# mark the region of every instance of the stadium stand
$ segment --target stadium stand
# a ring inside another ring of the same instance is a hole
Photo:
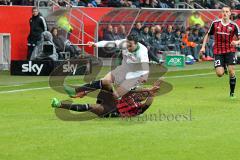
[[[186,3],[194,7],[195,8],[200,8],[217,9],[221,8],[224,5],[228,5],[232,7],[232,9],[240,9],[240,2],[237,0],[229,0],[231,1],[223,0],[218,1],[214,0],[213,1],[207,0],[53,0],[55,4],[56,3],[61,6],[67,7],[70,4],[74,6],[95,7],[125,7],[138,8],[142,7],[153,8],[177,8],[178,4]],[[0,5],[16,5],[33,6],[34,4],[37,0],[0,0]],[[51,1],[47,2],[45,2],[40,5],[46,6],[51,5],[53,5]]]

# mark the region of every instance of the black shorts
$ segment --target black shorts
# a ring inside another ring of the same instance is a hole
[[[108,91],[101,90],[98,95],[97,98],[97,102],[95,103],[100,104],[103,106],[104,110],[102,114],[97,116],[101,117],[119,117],[119,113],[117,108],[116,105],[115,98],[114,98],[112,93],[110,92],[106,92]]]
[[[221,54],[215,54],[214,56],[215,58],[214,62],[214,66],[215,68],[220,67],[222,67],[230,65],[235,65],[237,62],[237,60],[234,52],[229,52],[231,53]]]

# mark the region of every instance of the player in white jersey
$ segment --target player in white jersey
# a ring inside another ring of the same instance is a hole
[[[146,82],[148,77],[149,71],[149,64],[148,51],[145,46],[138,42],[138,39],[136,35],[129,35],[126,39],[114,41],[101,41],[97,43],[89,42],[89,46],[100,47],[104,47],[112,45],[122,50],[123,59],[122,64],[115,69],[109,72],[103,79],[92,82],[73,89],[65,85],[65,90],[71,98],[75,98],[80,97],[80,98],[84,96],[88,93],[94,91],[98,89],[103,89],[111,91],[113,83],[116,87],[113,93],[115,97],[121,97],[133,88],[137,86],[141,83]]]

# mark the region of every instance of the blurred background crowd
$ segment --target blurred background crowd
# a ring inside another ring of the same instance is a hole
[[[53,1],[61,6],[66,6],[69,4],[76,6],[93,7],[128,7],[137,8],[141,7],[160,8],[174,8],[176,3],[185,2],[194,6],[194,1],[195,2],[202,6],[204,8],[214,9],[218,9],[222,7],[223,3],[230,6],[234,9],[240,9],[240,4],[239,0],[219,0],[221,1],[215,0],[51,0]],[[0,5],[34,5],[35,0],[0,0]],[[52,2],[48,1],[50,6]],[[47,5],[49,4],[44,4]]]
[[[174,25],[161,26],[163,25],[145,25],[140,22],[137,22],[130,32],[132,34],[138,35],[138,38],[142,44],[143,44],[148,48],[149,52],[149,56],[151,60],[159,63],[160,59],[159,58],[159,54],[163,54],[164,51],[176,51],[181,54],[193,56],[196,61],[199,61],[199,53],[203,40],[204,36],[207,30],[199,24],[196,24],[186,28],[184,26],[178,25],[172,26]],[[114,25],[108,24],[103,30],[103,36],[99,40],[107,40],[107,41],[123,39],[128,33],[126,27],[123,25]],[[213,54],[212,50],[214,41],[212,36],[207,45],[207,49],[205,54],[202,60],[213,60]]]

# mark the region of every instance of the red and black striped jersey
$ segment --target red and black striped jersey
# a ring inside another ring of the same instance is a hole
[[[208,34],[213,35],[214,35],[214,54],[224,54],[232,52],[236,52],[236,47],[231,45],[232,40],[233,42],[234,36],[240,36],[240,31],[238,26],[235,22],[231,21],[227,24],[224,24],[222,19],[218,19],[220,20],[213,21],[209,29]]]
[[[136,116],[143,113],[142,107],[143,105],[142,103],[136,100],[135,99],[133,94],[126,94],[128,95],[124,95],[119,101],[118,99],[116,103],[118,111],[119,112],[121,117],[131,117]]]

